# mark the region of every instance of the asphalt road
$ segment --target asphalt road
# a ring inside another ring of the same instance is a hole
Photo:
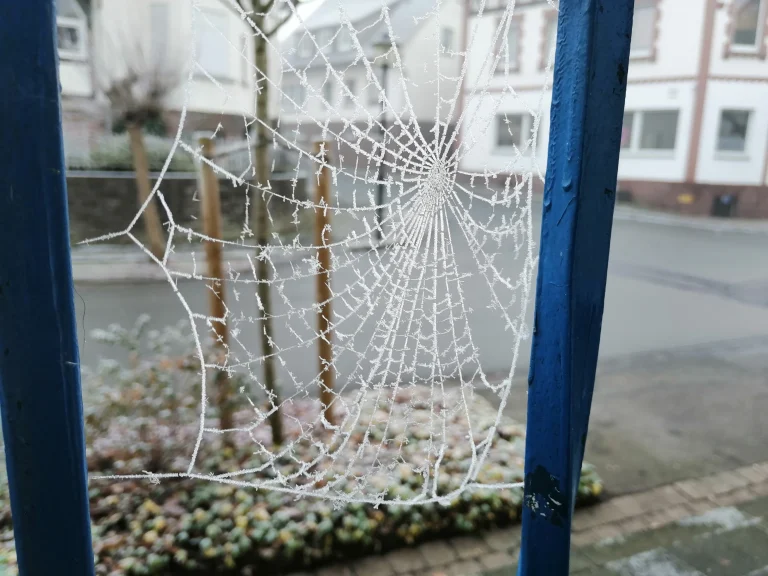
[[[768,357],[768,235],[719,231],[618,220],[614,227],[598,375],[587,455],[606,479],[609,489],[618,492],[639,490],[670,481],[768,459]],[[177,322],[186,316],[182,303],[167,283],[143,283],[127,285],[77,285],[81,334],[114,323],[129,325],[142,313],[150,313],[154,327]],[[472,336],[484,372],[498,377],[509,373],[513,337],[496,310],[488,308],[493,296],[457,223],[450,223],[459,270],[470,275],[462,283]],[[281,384],[289,388],[312,379],[317,374],[315,348],[295,347],[281,354],[286,366],[280,368]],[[228,285],[227,302],[235,315],[246,319],[258,313],[252,285]],[[530,340],[522,343],[509,414],[525,419],[525,380]],[[314,278],[285,283],[285,294],[294,310],[309,309],[314,299]],[[387,309],[386,294],[369,321],[362,323],[352,315],[347,326],[363,327],[354,339],[356,351],[371,341],[380,315]],[[192,310],[205,314],[207,290],[202,281],[180,282],[179,290]],[[275,323],[277,345],[286,348],[296,343],[291,327],[302,337],[310,333],[295,316]],[[240,324],[238,359],[247,359],[247,350],[256,351],[256,326],[243,319]],[[82,363],[93,366],[100,357],[115,357],[114,352],[87,338],[81,345]],[[496,256],[493,265],[514,278],[522,265],[509,249]],[[357,278],[349,266],[333,276],[334,291],[339,292]],[[342,381],[356,364],[354,354],[341,352],[336,363]],[[491,213],[478,203],[470,211],[477,222],[485,222]],[[276,313],[287,314],[292,308],[275,295]],[[274,272],[288,274],[291,266],[284,262]],[[344,305],[335,301],[337,314],[343,314]],[[402,262],[395,260],[390,269],[397,271]],[[356,267],[364,273],[368,268],[359,261]],[[395,348],[408,347],[401,339]],[[533,238],[539,240],[537,222]]]

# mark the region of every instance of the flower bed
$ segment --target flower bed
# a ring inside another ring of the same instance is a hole
[[[90,499],[98,574],[276,574],[410,545],[424,540],[470,533],[519,521],[522,489],[477,489],[459,491],[471,467],[472,452],[466,438],[465,411],[448,411],[452,390],[440,402],[430,401],[435,391],[417,385],[390,395],[385,419],[391,424],[376,439],[391,438],[390,447],[371,451],[381,406],[374,402],[348,431],[348,447],[337,457],[318,460],[318,443],[309,442],[304,423],[316,420],[318,403],[309,399],[284,403],[287,452],[256,475],[263,480],[293,478],[291,488],[313,494],[369,496],[376,493],[387,500],[413,501],[428,485],[448,501],[423,503],[411,506],[383,504],[376,506],[340,500],[334,501],[291,493],[219,484],[198,479],[169,480],[153,483],[152,478],[122,481],[91,480]],[[99,388],[101,401],[90,407],[87,416],[88,466],[92,474],[124,474],[145,470],[184,471],[197,431],[194,415],[196,406],[194,361],[167,356],[167,344],[182,333],[168,331],[151,336],[153,356],[125,369],[110,363],[85,383]],[[262,426],[249,433],[207,436],[201,447],[195,471],[216,474],[260,467],[272,461],[268,427]],[[524,427],[503,419],[492,438],[492,446],[476,477],[479,483],[514,483],[522,480]],[[423,431],[434,415],[446,417],[446,441],[438,479],[420,469],[433,437]],[[472,434],[478,435],[493,430],[497,409],[477,395],[471,400]],[[0,528],[5,531],[0,558],[12,572],[15,563],[7,489],[3,482]],[[583,467],[576,504],[591,502],[603,491],[600,481],[589,466]],[[137,347],[140,333],[114,330],[103,338]],[[376,471],[371,463],[391,460],[394,454],[403,464]],[[253,421],[253,411],[240,411],[236,416],[238,426]]]

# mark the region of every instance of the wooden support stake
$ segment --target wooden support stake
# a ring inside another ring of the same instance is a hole
[[[228,342],[228,330],[225,321],[226,312],[224,272],[222,258],[222,224],[219,181],[211,165],[201,160],[201,176],[200,180],[202,200],[201,206],[204,234],[213,240],[205,241],[205,248],[208,272],[210,280],[208,297],[209,303],[209,313],[212,320],[212,327],[216,335],[215,346],[220,349],[223,358]],[[227,373],[222,370],[216,374],[217,402],[221,429],[230,429],[234,427],[231,397],[231,383]],[[199,143],[202,149],[202,156],[211,162],[215,156],[214,142],[209,138],[200,138]]]
[[[69,235],[65,161],[63,148],[56,34],[56,9],[54,0],[0,2],[0,76],[5,84],[0,93],[0,398],[4,447],[19,573],[25,576],[76,575],[94,575],[80,376]]]
[[[208,237],[218,241],[205,241],[205,248],[208,272],[208,277],[212,279],[208,297],[209,303],[210,317],[217,319],[223,319],[226,314],[225,297],[225,283],[222,256],[222,221],[220,199],[220,188],[218,178],[210,164],[201,161],[201,191],[202,197],[201,208],[204,234]],[[213,327],[217,337],[217,345],[223,348],[228,342],[228,333],[226,324],[222,321],[213,323]],[[209,161],[213,161],[215,154],[215,146],[211,138],[200,138],[199,143],[202,149],[202,156]]]
[[[602,320],[627,78],[634,0],[560,0],[548,160],[544,196],[533,340],[529,379],[522,542],[519,569],[520,576],[568,576],[571,522],[585,444],[597,361]]]
[[[331,267],[330,230],[328,209],[315,208],[315,233],[314,242],[318,249],[318,255],[319,269],[317,275],[317,300],[320,307],[318,316],[319,344],[319,364],[322,386],[320,396],[321,402],[325,409],[325,417],[328,422],[335,423],[335,418],[332,406],[334,381],[331,320],[332,316],[331,303],[332,294],[331,287]],[[325,166],[321,168],[316,188],[315,204],[319,206],[328,206],[330,201],[330,169]],[[327,150],[329,145],[325,142],[315,142],[313,151],[316,157],[328,162]]]

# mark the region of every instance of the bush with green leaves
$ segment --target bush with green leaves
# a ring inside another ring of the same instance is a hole
[[[134,171],[134,161],[127,133],[104,136],[93,147],[89,157],[80,159],[74,158],[70,159],[68,168],[73,169],[104,171]],[[144,138],[150,171],[158,172],[162,169],[172,149],[173,140],[168,138],[145,134]],[[195,167],[193,158],[181,149],[177,149],[171,160],[169,170],[175,172],[195,172]]]
[[[521,514],[521,489],[463,491],[447,504],[430,503],[412,507],[330,502],[283,492],[259,490],[192,479],[155,481],[150,474],[145,480],[91,480],[89,489],[97,573],[103,576],[161,574],[277,574],[414,544],[430,539],[471,533],[516,522]],[[149,330],[149,319],[143,316],[130,331],[116,326],[95,333],[95,339],[127,349],[128,359],[124,364],[104,360],[96,371],[85,373],[87,466],[92,476],[157,471],[186,471],[199,424],[200,366],[188,329],[181,325],[158,331]],[[197,474],[218,474],[257,467],[266,461],[248,434],[235,434],[227,444],[219,434],[202,443],[195,467]],[[524,428],[504,420],[494,441],[494,455],[477,476],[483,482],[514,482],[522,479]],[[441,469],[440,493],[448,494],[460,484],[471,454],[457,443],[446,451]],[[12,575],[16,567],[6,483],[0,489],[3,504],[0,516],[0,566]],[[392,474],[384,488],[390,496],[408,499],[418,492],[423,478],[404,467]],[[316,416],[317,401],[287,403],[284,412],[288,442],[298,439],[299,431],[291,422],[307,422]],[[603,488],[592,467],[584,465],[577,495],[578,505],[596,500]],[[290,473],[313,448],[307,443],[295,442],[293,457],[274,462],[282,473]],[[406,445],[421,451],[424,439],[405,430]],[[486,428],[494,409],[488,404],[487,414],[479,413],[478,426]],[[236,412],[238,426],[252,420],[252,410]],[[427,402],[416,402],[408,405],[425,411],[433,409]],[[233,386],[244,385],[234,375]],[[215,417],[213,405],[205,416]]]

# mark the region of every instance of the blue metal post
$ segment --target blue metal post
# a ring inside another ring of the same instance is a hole
[[[600,338],[625,97],[634,0],[560,0],[548,162],[544,195],[534,332],[529,382],[522,545],[519,572],[520,576],[563,576],[568,575],[571,521],[586,439]]]
[[[64,157],[63,152],[54,0],[0,0],[0,241],[0,404],[17,555],[22,576],[80,576],[94,573],[87,486],[80,376],[70,255]]]

